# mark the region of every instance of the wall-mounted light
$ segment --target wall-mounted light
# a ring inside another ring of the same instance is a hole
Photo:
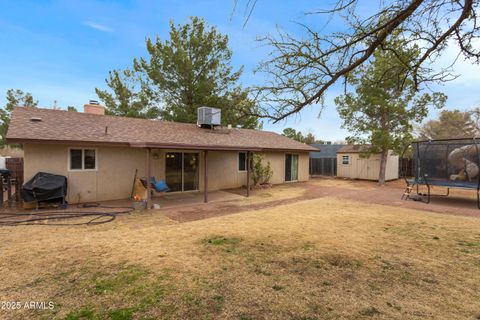
[[[159,158],[159,154],[157,153],[153,153],[153,158],[154,160],[158,160]]]

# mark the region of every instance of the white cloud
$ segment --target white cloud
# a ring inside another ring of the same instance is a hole
[[[431,65],[434,69],[439,70],[448,66],[455,62],[452,68],[453,73],[459,77],[451,82],[446,85],[453,84],[458,85],[465,84],[480,83],[480,66],[465,58],[462,54],[459,56],[460,49],[457,43],[453,41],[449,41],[448,46],[439,58]]]
[[[107,26],[91,21],[84,21],[83,24],[91,28],[104,32],[112,32],[114,31],[113,28]]]

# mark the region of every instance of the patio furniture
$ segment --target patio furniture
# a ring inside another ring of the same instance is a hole
[[[150,183],[152,188],[157,192],[159,193],[164,192],[166,192],[170,190],[168,186],[165,181],[165,180],[162,179],[158,181],[157,182],[154,176],[153,175],[150,179]]]
[[[42,172],[39,172],[21,187],[21,195],[24,202],[35,202],[38,210],[39,202],[51,202],[53,201],[60,202],[62,208],[66,208],[67,183],[67,179],[65,176]]]

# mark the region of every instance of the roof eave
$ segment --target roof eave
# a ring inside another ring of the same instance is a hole
[[[136,143],[130,143],[130,147],[141,148],[147,148],[170,149],[178,149],[205,150],[228,151],[255,151],[259,152],[266,151],[275,151],[279,152],[283,151],[298,152],[310,152],[310,149],[303,149],[281,148],[265,148],[249,146],[229,146],[207,145],[183,144],[167,144],[163,143],[141,142]]]
[[[13,144],[11,143],[18,144],[30,143],[39,144],[57,144],[80,145],[87,145],[110,146],[114,146],[118,147],[125,146],[129,146],[129,142],[120,142],[98,141],[91,141],[61,140],[39,139],[12,138],[7,138],[7,144]]]
[[[202,150],[225,151],[242,151],[263,152],[267,151],[282,152],[310,152],[318,150],[307,149],[279,148],[265,148],[249,146],[229,146],[207,145],[185,144],[172,144],[164,143],[142,142],[116,142],[94,141],[62,140],[33,139],[15,138],[7,138],[7,144],[16,143],[21,144],[25,143],[46,144],[57,144],[80,145],[116,146],[119,147],[123,146],[135,148],[169,149],[188,150]]]
[[[303,149],[283,148],[262,148],[261,151],[268,151],[285,152],[303,152],[307,153],[310,152],[315,152],[319,150]]]
[[[129,144],[129,146],[135,148],[143,148],[166,149],[172,149],[195,150],[207,150],[230,151],[261,151],[261,148],[255,147],[247,147],[249,146],[242,147],[226,146],[206,145],[184,144],[173,144],[163,143],[141,142],[134,142]]]

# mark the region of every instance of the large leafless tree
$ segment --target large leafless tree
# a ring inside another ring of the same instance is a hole
[[[345,79],[356,68],[368,62],[377,49],[396,51],[388,46],[388,39],[394,32],[407,40],[407,45],[417,44],[421,49],[421,55],[414,61],[408,61],[409,69],[407,76],[413,79],[417,91],[432,82],[441,82],[451,80],[456,76],[452,69],[452,65],[446,65],[433,69],[431,65],[448,45],[455,45],[458,49],[458,58],[464,58],[478,64],[480,60],[479,26],[476,13],[478,9],[480,0],[388,0],[378,1],[377,10],[365,16],[359,7],[367,2],[370,6],[373,1],[349,0],[337,0],[333,7],[305,13],[323,20],[342,18],[345,23],[342,31],[326,34],[307,24],[301,24],[305,31],[305,36],[301,38],[281,31],[276,35],[267,36],[261,40],[272,48],[271,56],[259,66],[259,71],[266,74],[267,83],[257,88],[257,97],[263,101],[263,107],[257,116],[269,118],[276,122],[300,111],[307,106],[322,103],[325,93],[332,85]],[[248,19],[257,1],[249,0],[246,18]]]

